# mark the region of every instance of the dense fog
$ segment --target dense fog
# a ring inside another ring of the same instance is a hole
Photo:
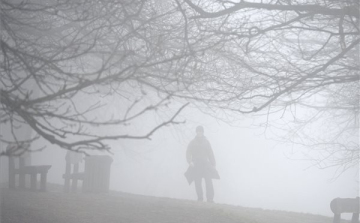
[[[17,176],[25,188],[25,174],[34,190],[37,175],[42,175],[41,186],[47,185],[44,171],[48,169],[47,182],[64,186],[64,178],[74,178],[88,182],[94,173],[73,175],[66,171],[65,157],[68,151],[81,151],[80,171],[84,171],[85,155],[107,155],[111,160],[108,190],[141,195],[196,201],[199,178],[189,185],[184,174],[193,163],[186,160],[186,153],[189,143],[198,133],[209,149],[203,133],[211,145],[220,179],[213,179],[216,203],[271,210],[279,210],[333,216],[329,203],[335,198],[353,198],[359,196],[359,69],[359,20],[359,1],[310,0],[288,1],[257,0],[225,1],[190,0],[94,1],[45,1],[3,1],[0,6],[2,30],[0,62],[0,162],[2,187],[10,187],[15,180],[7,175]],[[11,157],[26,156],[23,168],[14,169]],[[205,167],[216,173],[211,159]],[[202,126],[205,131],[196,133],[197,126]],[[25,165],[52,165],[32,168]],[[14,206],[8,202],[8,209],[19,210]]]
[[[110,142],[112,154],[104,153],[112,157],[110,186],[111,190],[137,194],[181,199],[196,200],[196,195],[193,183],[189,186],[183,174],[188,166],[185,156],[186,149],[190,141],[195,135],[195,126],[200,125],[204,126],[206,136],[210,142],[214,152],[217,163],[217,169],[221,177],[221,180],[213,180],[215,192],[214,202],[220,203],[275,210],[282,210],[317,214],[333,216],[329,206],[331,200],[337,197],[358,197],[359,188],[357,167],[340,174],[338,173],[336,168],[318,169],[312,161],[304,159],[305,150],[289,144],[284,144],[271,139],[271,134],[261,127],[256,127],[250,118],[237,121],[235,126],[219,121],[196,110],[189,108],[182,113],[178,120],[187,120],[184,124],[164,127],[154,134],[151,140],[123,140]],[[62,175],[65,171],[65,150],[47,144],[47,149],[39,153],[32,153],[32,164],[52,164],[47,181],[63,185]],[[146,125],[144,121],[142,125],[134,126],[139,132]],[[93,154],[105,154],[98,152],[89,152]]]

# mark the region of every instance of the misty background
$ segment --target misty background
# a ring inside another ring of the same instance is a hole
[[[203,125],[205,129],[205,135],[212,145],[221,179],[213,181],[215,190],[215,202],[220,203],[275,210],[280,210],[300,212],[332,216],[329,204],[331,200],[337,197],[355,197],[359,195],[358,166],[343,173],[339,172],[339,167],[320,169],[314,165],[314,160],[306,160],[305,154],[309,153],[304,148],[288,143],[283,143],[272,139],[276,135],[270,131],[256,125],[261,118],[244,118],[235,122],[236,126],[232,126],[201,112],[194,108],[187,108],[181,114],[178,119],[186,122],[179,125],[162,128],[152,136],[150,140],[123,140],[116,142],[109,142],[112,154],[104,152],[90,152],[90,154],[106,154],[112,157],[110,188],[112,190],[144,195],[182,199],[196,200],[196,196],[193,184],[189,186],[184,176],[187,166],[185,152],[188,144],[195,135],[195,129],[197,125]],[[48,146],[44,151],[32,154],[32,164],[48,164],[52,165],[48,175],[48,182],[63,184],[62,175],[65,171],[65,157],[66,151],[42,141],[32,146]],[[133,126],[134,132],[140,132],[145,127],[158,119],[162,118],[155,115],[152,119],[141,120],[138,125]],[[108,132],[117,130],[109,128]],[[344,214],[345,219],[348,214]],[[111,113],[111,109],[107,111]]]
[[[330,201],[336,197],[349,198],[359,196],[359,22],[359,1],[310,0],[306,1],[246,1],[232,2],[192,0],[160,1],[35,1],[5,1],[1,3],[2,23],[0,82],[0,132],[1,182],[7,183],[7,158],[21,153],[45,148],[42,152],[31,152],[31,165],[52,165],[48,175],[48,182],[62,185],[67,150],[82,151],[92,155],[103,154],[112,156],[110,189],[135,194],[191,200],[196,200],[194,185],[189,186],[184,176],[187,166],[185,154],[188,143],[194,138],[196,126],[202,125],[214,152],[221,180],[214,180],[215,203],[267,209],[302,212],[331,216]],[[15,145],[13,150],[5,150],[10,145]]]

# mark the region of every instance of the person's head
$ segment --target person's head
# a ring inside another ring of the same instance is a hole
[[[196,129],[196,133],[198,134],[202,134],[200,135],[204,134],[204,128],[201,126],[197,126]]]

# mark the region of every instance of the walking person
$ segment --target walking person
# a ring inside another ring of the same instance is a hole
[[[209,142],[204,135],[204,129],[201,125],[196,128],[196,135],[194,139],[189,143],[186,153],[186,157],[189,167],[185,175],[190,185],[194,180],[198,201],[203,201],[203,197],[202,178],[205,181],[206,195],[207,202],[213,203],[214,191],[212,179],[220,179],[219,175],[216,169],[216,163],[213,151]]]

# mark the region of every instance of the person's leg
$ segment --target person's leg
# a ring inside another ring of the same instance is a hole
[[[198,201],[203,201],[203,197],[202,182],[202,178],[198,177],[194,180],[195,184],[195,187],[198,199]]]
[[[214,190],[212,180],[211,178],[205,178],[206,188],[206,192],[207,202],[213,202],[214,194]]]

